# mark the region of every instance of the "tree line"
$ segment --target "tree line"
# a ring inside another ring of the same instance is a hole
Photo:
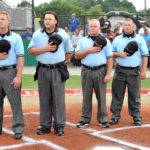
[[[43,13],[48,10],[54,11],[60,16],[71,16],[72,13],[76,13],[77,16],[93,15],[104,15],[110,11],[125,11],[129,13],[138,14],[142,16],[148,16],[150,13],[150,9],[148,9],[147,8],[146,13],[144,9],[140,11],[137,11],[134,5],[130,2],[126,0],[50,0],[50,2],[41,4],[35,8],[34,12],[35,10],[36,17],[42,17]],[[31,7],[31,3],[25,0],[16,6],[19,7]]]

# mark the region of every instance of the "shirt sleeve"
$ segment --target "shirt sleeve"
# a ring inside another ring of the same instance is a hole
[[[105,47],[105,51],[106,57],[111,57],[113,55],[112,50],[112,46],[109,40],[107,38],[107,45]]]
[[[112,50],[113,52],[117,52],[117,47],[116,47],[118,42],[118,38],[117,37],[113,40],[112,45]]]
[[[35,47],[35,41],[36,37],[35,39],[35,34],[33,34],[32,38],[29,44],[27,49],[29,50],[30,48]]]
[[[140,42],[140,51],[142,56],[149,56],[149,54],[148,50],[147,45],[143,37],[141,35]]]
[[[77,45],[75,49],[75,52],[82,51],[83,50],[82,45],[82,39],[80,39],[77,43]]]
[[[23,56],[24,54],[24,47],[23,42],[20,35],[18,35],[16,40],[15,51],[17,56]]]

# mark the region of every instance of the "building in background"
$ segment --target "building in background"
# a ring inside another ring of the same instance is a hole
[[[25,31],[26,31],[27,28],[32,28],[32,12],[31,8],[15,8],[8,5],[5,1],[1,0],[0,1],[0,10],[5,11],[7,11],[8,12],[10,16],[10,20],[11,24],[10,26],[11,30],[16,32],[21,33]],[[35,30],[40,27],[38,24],[38,22],[34,21],[36,22],[35,25]]]

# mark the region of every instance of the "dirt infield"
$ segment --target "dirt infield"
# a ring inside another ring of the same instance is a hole
[[[56,136],[52,130],[50,134],[42,135],[36,135],[35,131],[38,125],[39,115],[39,108],[38,104],[32,105],[27,105],[23,106],[25,122],[26,126],[24,134],[23,139],[19,141],[14,140],[12,131],[11,130],[11,121],[12,117],[10,108],[6,105],[5,110],[3,134],[0,137],[0,149],[23,150],[55,150],[53,149],[60,150],[98,150],[108,149],[112,150],[113,146],[115,150],[120,149],[132,149],[130,150],[139,149],[144,149],[150,150],[150,110],[148,105],[142,105],[142,110],[143,124],[141,127],[137,127],[133,126],[133,122],[132,118],[128,115],[128,111],[126,107],[127,106],[123,107],[121,120],[118,125],[111,126],[110,128],[104,129],[99,126],[96,120],[96,116],[97,108],[96,104],[93,104],[93,109],[92,120],[89,126],[83,129],[79,129],[75,127],[76,124],[79,120],[81,113],[81,103],[70,103],[66,105],[66,111],[67,120],[66,125],[65,132],[64,136],[60,137]],[[109,106],[108,108],[108,117],[110,118]],[[103,149],[102,146],[106,146]]]

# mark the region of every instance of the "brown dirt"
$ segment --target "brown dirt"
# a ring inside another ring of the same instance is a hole
[[[85,131],[66,125],[65,131],[65,135],[61,137],[54,135],[53,131],[49,134],[38,136],[35,132],[38,125],[39,121],[38,115],[25,115],[24,117],[26,126],[24,134],[25,135],[36,140],[46,140],[59,145],[60,146],[64,147],[70,150],[91,150],[96,146],[100,146],[104,145],[111,146],[119,146],[128,149],[128,147],[119,144],[94,137],[90,135]],[[106,135],[133,143],[138,144],[145,146],[150,147],[150,128],[138,128],[136,129],[131,129],[106,133]],[[77,103],[78,104],[67,104],[66,108],[67,112],[66,111],[67,121],[71,122],[76,123],[79,121],[81,113],[81,104]],[[132,126],[133,122],[132,118],[128,115],[128,111],[126,107],[123,107],[122,113],[121,116],[122,116],[120,121],[118,125],[111,126],[110,128],[114,128],[128,126]],[[25,141],[21,140],[18,141],[14,139],[12,135],[9,135],[5,133],[3,133],[0,137],[0,146],[5,146],[15,144],[25,143]],[[26,146],[19,148],[15,148],[21,150],[27,150],[25,149],[32,150],[51,150],[53,149],[43,144],[35,144],[37,145]],[[106,130],[98,126],[96,118],[97,107],[94,103],[93,108],[92,120],[89,127],[98,130]],[[143,122],[144,124],[148,123],[149,125],[150,121],[149,119],[150,117],[150,113],[149,106],[143,105],[142,108],[142,112]],[[27,106],[27,105],[23,107],[24,112],[28,112],[39,111],[39,106],[37,105],[31,106]],[[4,118],[4,127],[10,129],[11,129],[11,117],[6,117],[8,118]],[[7,114],[11,114],[10,108],[6,106],[5,111],[5,115]],[[110,112],[108,108],[108,116],[110,120]]]

